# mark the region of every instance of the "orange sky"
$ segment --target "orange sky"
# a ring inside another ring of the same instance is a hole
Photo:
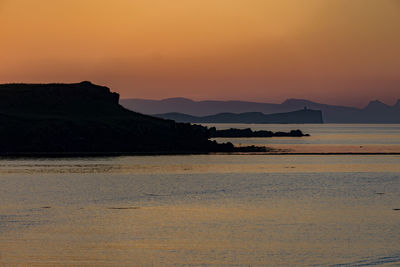
[[[109,86],[123,97],[152,98],[156,99],[179,96],[197,99],[233,99],[280,102],[288,98],[305,98],[321,102],[362,106],[372,99],[379,99],[391,105],[400,97],[400,0],[179,0],[0,0],[0,83],[13,82],[77,82],[85,80]]]

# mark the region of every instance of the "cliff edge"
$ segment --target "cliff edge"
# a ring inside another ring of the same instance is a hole
[[[107,87],[95,85],[89,82],[83,82],[74,84],[6,84],[0,85],[0,154],[37,153],[137,153],[197,153],[217,151],[233,151],[233,144],[219,144],[209,140],[209,131],[206,127],[157,118],[127,110],[118,104],[119,95],[110,91]]]

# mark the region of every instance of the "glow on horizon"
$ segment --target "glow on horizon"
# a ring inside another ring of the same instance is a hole
[[[86,80],[109,86],[123,97],[150,98],[158,99],[177,96],[198,99],[234,99],[273,102],[281,102],[288,98],[304,98],[327,103],[363,106],[370,100],[379,99],[392,105],[400,96],[400,0],[305,0],[301,1],[281,0],[205,0],[201,1],[173,0],[57,0],[0,0],[0,82],[75,82]]]

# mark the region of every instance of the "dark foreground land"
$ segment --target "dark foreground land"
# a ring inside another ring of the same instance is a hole
[[[107,87],[95,85],[89,82],[83,82],[75,84],[8,84],[0,85],[0,155],[69,155],[73,156],[82,155],[157,154],[225,152],[245,151],[254,152],[263,152],[266,148],[260,147],[236,148],[230,143],[220,144],[214,141],[210,141],[210,130],[206,127],[157,118],[145,115],[128,110],[119,105],[119,95],[110,91]]]
[[[234,146],[230,144],[218,144],[209,140],[209,132],[207,128],[186,123],[177,123],[171,120],[160,119],[130,111],[119,105],[119,95],[110,91],[107,87],[95,85],[89,82],[83,82],[76,84],[10,84],[0,85],[0,153],[4,155],[13,154],[42,153],[51,154],[64,153],[69,154],[84,153],[153,153],[224,152],[234,151]]]

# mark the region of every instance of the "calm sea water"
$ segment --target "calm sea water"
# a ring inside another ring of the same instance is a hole
[[[188,156],[151,156],[53,159],[0,159],[0,265],[11,266],[349,266],[400,265],[400,155],[192,155]],[[356,136],[364,135],[359,131]]]

